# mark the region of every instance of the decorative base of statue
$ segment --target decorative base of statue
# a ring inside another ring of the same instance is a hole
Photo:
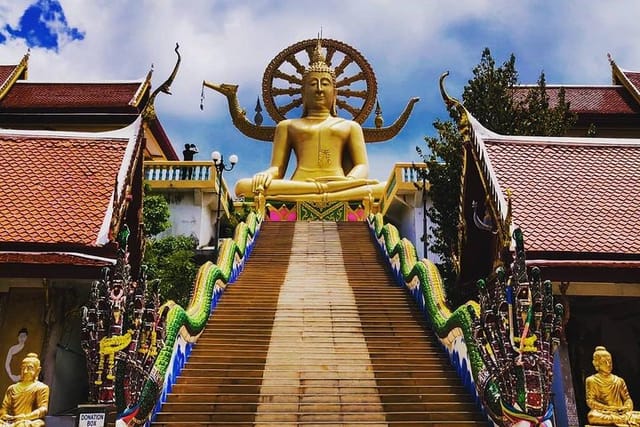
[[[266,221],[347,221],[351,222],[364,221],[370,213],[375,213],[375,206],[372,207],[367,201],[340,201],[326,202],[304,201],[289,201],[272,199],[268,198],[266,201],[265,212]]]

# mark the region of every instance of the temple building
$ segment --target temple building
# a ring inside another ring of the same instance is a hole
[[[87,399],[85,355],[80,345],[80,308],[85,302],[93,281],[100,278],[102,268],[116,265],[123,240],[118,238],[121,232],[128,236],[128,262],[133,277],[139,272],[144,238],[142,231],[143,164],[144,160],[179,160],[153,109],[150,72],[142,79],[131,81],[73,82],[31,81],[27,79],[29,53],[17,64],[0,66],[0,158],[3,174],[0,196],[0,321],[2,327],[0,353],[5,362],[0,379],[0,389],[5,390],[19,372],[20,362],[28,352],[39,353],[43,366],[43,381],[51,387],[49,414],[56,414],[72,409]]]
[[[0,65],[0,127],[10,129],[69,131],[87,131],[94,132],[120,129],[133,123],[149,106],[143,127],[145,140],[144,160],[175,160],[179,159],[160,122],[154,112],[152,103],[155,96],[151,91],[151,71],[142,79],[127,81],[73,82],[33,81],[27,80],[29,53],[16,65]]]
[[[586,425],[585,378],[594,373],[592,354],[596,346],[603,345],[613,354],[616,374],[625,378],[632,398],[640,400],[640,383],[637,379],[640,346],[637,339],[640,323],[637,306],[640,301],[640,178],[640,73],[623,70],[612,60],[613,84],[609,86],[563,86],[572,112],[577,116],[576,124],[566,137],[508,136],[492,132],[467,112],[468,123],[459,123],[468,136],[465,146],[460,218],[462,223],[458,259],[461,283],[471,286],[477,279],[494,277],[495,267],[508,258],[512,231],[518,227],[523,230],[528,267],[540,267],[543,279],[552,280],[554,295],[565,307],[565,341],[556,357],[557,379],[562,378],[561,389],[556,389],[556,414],[560,414],[560,425]],[[550,85],[546,87],[553,103],[561,86]]]

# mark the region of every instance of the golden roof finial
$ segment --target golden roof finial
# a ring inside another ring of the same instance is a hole
[[[151,119],[155,119],[156,115],[154,103],[155,99],[159,92],[162,92],[171,95],[170,86],[175,78],[178,71],[181,60],[181,56],[179,52],[179,45],[176,41],[175,49],[174,50],[177,56],[176,64],[174,66],[173,70],[167,80],[158,87],[150,96],[144,109],[142,113],[143,117],[148,120]],[[153,64],[152,69],[147,77],[149,80],[153,69]]]

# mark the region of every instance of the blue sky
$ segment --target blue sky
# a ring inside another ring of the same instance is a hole
[[[156,101],[158,115],[178,151],[186,143],[195,143],[201,151],[196,159],[207,159],[213,149],[228,155],[235,153],[241,158],[238,167],[224,176],[231,183],[265,168],[269,162],[270,144],[246,138],[231,125],[225,98],[210,90],[205,91],[204,110],[200,110],[201,81],[239,84],[239,102],[252,115],[266,66],[281,50],[301,40],[312,38],[322,29],[324,37],[340,40],[359,50],[373,67],[378,83],[378,95],[387,125],[395,120],[411,97],[421,97],[405,129],[393,141],[368,145],[372,178],[386,180],[395,161],[418,161],[414,147],[423,145],[423,137],[434,134],[432,122],[447,115],[438,93],[438,78],[443,71],[451,71],[446,86],[458,98],[485,46],[490,48],[498,63],[515,54],[521,83],[534,83],[543,69],[549,83],[576,84],[610,84],[609,52],[623,69],[640,70],[640,28],[637,24],[640,3],[635,0],[580,0],[566,1],[460,0],[455,2],[428,0],[328,0],[324,1],[228,0],[114,0],[0,0],[0,64],[16,64],[30,48],[29,81],[78,81],[129,80],[143,78],[153,65],[153,86],[161,84],[171,72],[175,59],[173,48],[178,41],[183,60],[169,97],[161,94]]]

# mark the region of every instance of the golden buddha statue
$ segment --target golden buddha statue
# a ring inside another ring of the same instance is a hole
[[[21,368],[20,381],[9,386],[5,394],[0,412],[0,427],[39,427],[45,425],[44,417],[47,413],[49,398],[49,387],[45,384],[37,380],[41,367],[37,354],[33,353],[29,353],[22,361]]]
[[[596,425],[635,426],[640,425],[640,412],[633,411],[633,402],[630,396],[624,379],[612,374],[613,363],[611,355],[604,346],[597,346],[593,355],[593,365],[597,372],[586,379],[586,403],[590,410],[587,417],[589,424]]]
[[[327,65],[321,51],[319,39],[310,64],[303,74],[301,90],[303,109],[302,118],[281,120],[276,126],[270,168],[256,174],[250,179],[242,179],[237,182],[235,192],[237,196],[252,196],[260,194],[277,200],[339,201],[360,200],[381,197],[385,184],[368,178],[369,168],[362,128],[357,122],[337,117],[336,106],[336,86],[334,70]],[[296,155],[297,166],[290,180],[284,178],[292,152]]]

